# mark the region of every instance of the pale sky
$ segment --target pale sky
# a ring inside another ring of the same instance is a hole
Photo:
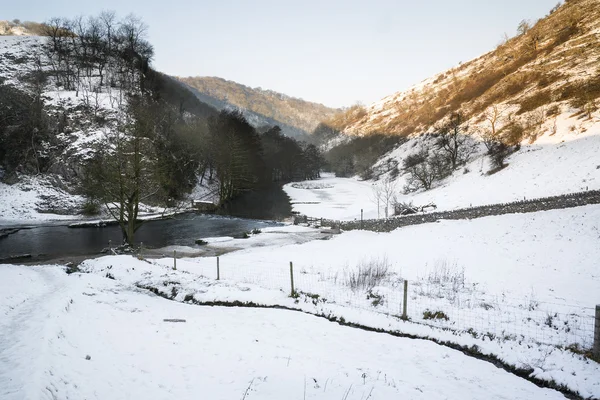
[[[155,48],[154,68],[171,75],[190,76],[217,76],[253,87],[260,87],[336,107],[350,105],[358,101],[367,104],[417,83],[430,76],[489,51],[499,43],[504,33],[513,35],[521,19],[534,20],[545,16],[558,0],[422,0],[373,0],[367,1],[343,0],[236,0],[105,0],[99,1],[49,0],[0,0],[2,4],[0,19],[21,19],[41,22],[55,16],[67,17],[96,14],[103,10],[115,10],[121,17],[132,12],[142,18],[149,27],[149,39]]]

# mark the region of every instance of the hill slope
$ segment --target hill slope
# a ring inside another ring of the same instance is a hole
[[[445,210],[530,199],[600,189],[600,111],[600,0],[570,0],[533,24],[522,23],[520,35],[506,41],[494,50],[457,67],[428,79],[408,90],[391,95],[367,107],[353,107],[326,122],[333,130],[346,134],[329,141],[328,160],[338,177],[358,175],[367,182],[335,180],[326,183],[333,188],[339,186],[351,194],[336,202],[343,202],[347,212],[334,218],[358,219],[363,208],[366,219],[384,215],[383,207],[372,199],[387,186],[395,190],[389,202],[410,203],[420,206],[432,203]],[[317,204],[317,210],[295,209],[313,216],[325,217]],[[341,207],[330,202],[335,210]],[[454,128],[453,121],[461,121]]]
[[[535,140],[540,123],[563,112],[588,116],[598,108],[597,100],[600,95],[600,69],[597,64],[600,57],[600,0],[570,0],[535,23],[522,25],[518,36],[506,40],[494,50],[475,59],[432,77],[409,89],[389,96],[365,108],[353,108],[330,119],[328,123],[339,130],[349,134],[358,135],[377,133],[407,135],[427,132],[452,112],[461,111],[467,118],[481,126],[486,125],[485,111],[494,106],[500,107],[504,118],[498,125],[500,129],[510,117],[522,124],[528,136]]]
[[[291,136],[298,136],[304,134],[310,134],[322,120],[328,119],[341,110],[327,107],[321,104],[309,102],[301,99],[295,98],[276,92],[259,88],[251,88],[235,82],[215,77],[178,77],[178,79],[193,88],[200,100],[218,109],[235,108],[241,109],[249,120],[257,127],[276,124],[282,127],[283,132]]]

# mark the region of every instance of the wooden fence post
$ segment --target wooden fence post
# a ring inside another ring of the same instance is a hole
[[[295,295],[294,280],[293,268],[293,264],[290,260],[290,270],[291,288],[291,295],[289,296],[293,297]]]
[[[363,227],[363,209],[361,209],[361,221],[360,228],[362,231]]]
[[[108,244],[109,250],[109,254],[112,253],[112,242],[109,238]]]
[[[593,355],[598,358],[600,358],[600,305],[596,305],[595,314],[595,323],[594,336]]]
[[[220,265],[219,256],[217,256],[217,278],[215,279],[220,280]]]
[[[407,320],[408,319],[407,314],[407,309],[408,289],[408,281],[406,280],[404,280],[404,285],[403,304],[403,309],[402,318],[403,320]]]
[[[174,250],[173,253],[174,262],[173,266],[173,270],[177,270],[176,265],[176,250]]]

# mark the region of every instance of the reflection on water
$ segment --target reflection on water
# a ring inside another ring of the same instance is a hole
[[[279,225],[276,222],[259,220],[281,220],[291,215],[291,207],[289,199],[280,186],[272,186],[244,194],[227,205],[220,213],[237,217],[185,214],[166,220],[148,222],[140,227],[135,236],[136,242],[143,242],[146,247],[162,247],[170,245],[194,246],[196,239],[217,236],[234,236],[253,229]],[[122,236],[119,226],[114,225],[101,228],[91,227],[73,229],[65,226],[45,226],[22,230],[0,240],[0,259],[15,255],[30,254],[35,257],[42,255],[46,257],[95,254],[108,245],[109,239],[114,245],[121,244]]]
[[[41,255],[48,256],[82,255],[98,253],[102,248],[107,247],[109,240],[115,245],[121,243],[122,235],[119,227],[114,225],[100,228],[90,227],[73,229],[66,226],[48,226],[22,230],[0,240],[0,258],[16,255],[30,254],[36,257]],[[136,233],[136,242],[142,242],[147,247],[161,247],[169,245],[177,245],[194,246],[196,239],[217,236],[233,236],[256,228],[260,229],[266,227],[279,225],[274,222],[206,215],[184,214],[170,219],[158,221],[152,221],[142,225]]]
[[[227,204],[219,211],[219,214],[239,217],[243,218],[269,220],[282,220],[290,216],[292,209],[289,197],[287,195],[279,185],[272,185],[261,189],[257,189],[243,194]]]

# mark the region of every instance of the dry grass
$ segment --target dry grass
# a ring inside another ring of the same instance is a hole
[[[392,113],[380,112],[371,120],[361,111],[348,110],[344,116],[335,116],[336,129],[343,130],[348,128],[355,133],[368,134],[375,132],[406,136],[411,134],[427,132],[449,114],[461,110],[467,118],[477,117],[491,105],[503,103],[520,105],[519,115],[533,112],[543,106],[559,101],[568,101],[572,106],[588,112],[594,100],[600,98],[600,86],[596,77],[587,79],[585,83],[576,83],[580,68],[591,65],[600,55],[596,35],[587,33],[600,26],[600,0],[571,0],[539,21],[526,33],[507,40],[493,51],[439,75],[429,84],[418,90],[414,90],[398,96],[399,100],[389,103],[385,108]]]
[[[371,258],[370,260],[362,261],[358,264],[356,268],[348,272],[346,279],[346,283],[353,291],[366,290],[371,290],[375,287],[378,286],[389,277],[390,271],[390,264],[386,256],[379,258]]]

